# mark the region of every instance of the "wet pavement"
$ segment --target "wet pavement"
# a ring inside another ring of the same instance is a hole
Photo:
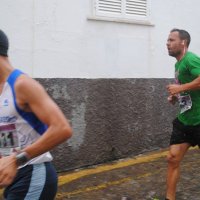
[[[59,173],[59,187],[56,200],[164,200],[166,169],[167,165],[166,161],[167,149],[148,153],[136,157],[132,157],[105,164],[63,173]],[[200,200],[200,149],[194,148],[189,150],[182,162],[181,175],[177,190],[177,200]]]
[[[60,174],[59,179],[59,189],[56,200],[164,200],[165,192],[166,167],[167,167],[166,159],[167,149],[149,153],[135,157],[121,160],[114,162],[85,169],[78,170]],[[177,190],[177,200],[200,200],[200,149],[194,148],[189,150],[182,162],[181,175]]]

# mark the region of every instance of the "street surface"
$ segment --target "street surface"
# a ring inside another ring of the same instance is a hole
[[[106,164],[95,166],[85,169],[81,169],[74,171],[59,174],[59,189],[56,200],[164,200],[165,194],[165,185],[166,169],[167,165],[166,161],[167,149],[149,153],[148,153],[135,157],[129,158]],[[196,147],[189,150],[182,163],[181,176],[177,191],[177,200],[200,200],[200,151]]]

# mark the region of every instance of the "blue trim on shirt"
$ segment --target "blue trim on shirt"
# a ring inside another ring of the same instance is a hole
[[[7,80],[7,81],[11,87],[13,95],[15,107],[17,111],[21,116],[24,120],[26,120],[28,124],[30,124],[31,127],[41,135],[47,130],[47,126],[38,119],[36,115],[32,112],[26,112],[19,108],[19,107],[16,102],[16,96],[14,88],[14,85],[17,78],[22,74],[25,74],[16,68],[10,75]]]

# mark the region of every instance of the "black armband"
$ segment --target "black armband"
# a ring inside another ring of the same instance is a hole
[[[16,160],[17,166],[21,166],[27,163],[30,159],[27,153],[25,152],[21,152],[16,155]]]

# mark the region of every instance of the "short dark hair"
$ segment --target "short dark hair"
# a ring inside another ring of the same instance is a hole
[[[178,32],[181,40],[185,40],[186,42],[187,47],[190,45],[191,39],[190,35],[187,31],[182,29],[175,28],[170,31],[171,32]]]
[[[0,31],[0,56],[4,56],[7,57],[8,55],[9,42],[8,39],[7,35],[1,30]]]

